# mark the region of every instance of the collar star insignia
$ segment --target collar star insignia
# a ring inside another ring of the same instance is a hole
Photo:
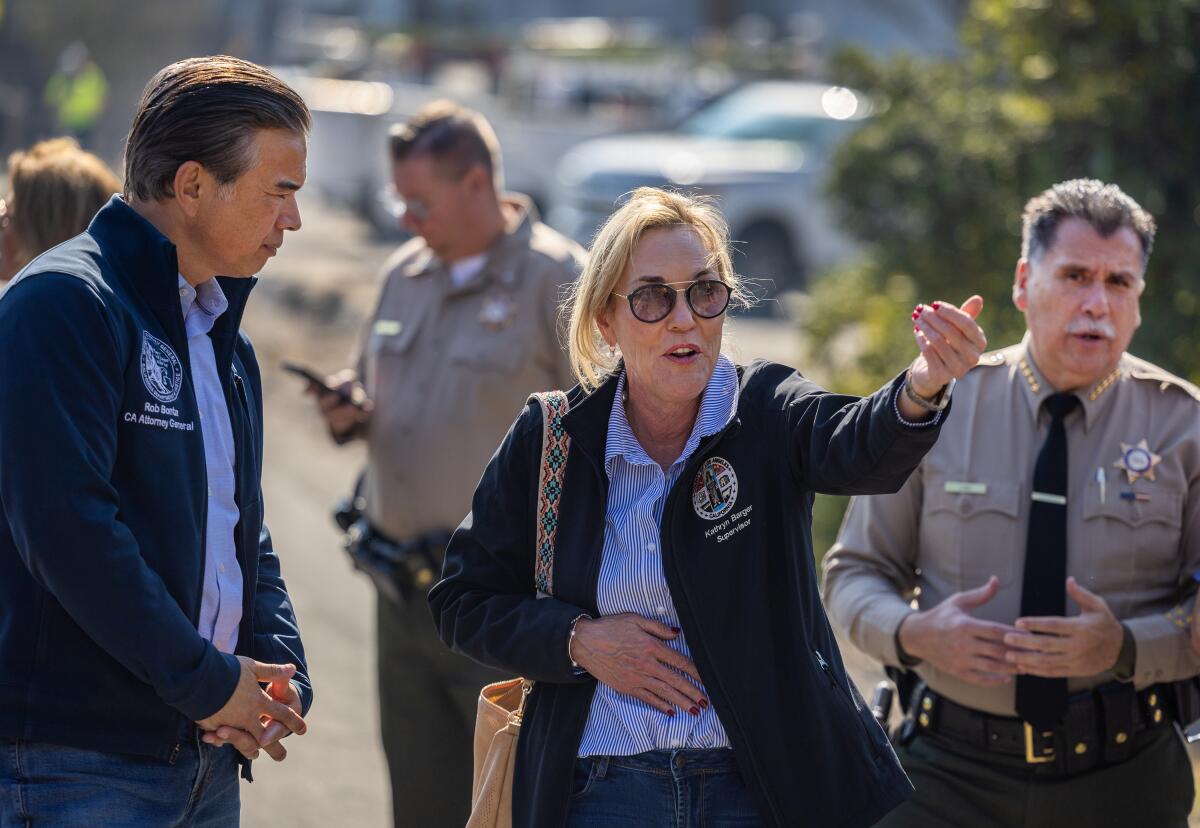
[[[509,325],[516,313],[517,309],[516,304],[506,296],[494,296],[485,298],[479,316],[479,321],[486,328],[493,330],[500,330],[505,328]]]
[[[1126,472],[1128,484],[1132,484],[1142,476],[1153,482],[1155,478],[1154,467],[1161,462],[1161,456],[1150,450],[1147,439],[1142,439],[1136,444],[1121,443],[1122,456],[1113,466]]]

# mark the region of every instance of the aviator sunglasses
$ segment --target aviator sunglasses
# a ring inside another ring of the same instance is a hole
[[[640,322],[651,323],[661,321],[673,311],[677,301],[677,294],[684,293],[688,305],[694,314],[705,319],[715,318],[725,312],[730,300],[730,290],[728,284],[716,279],[706,279],[690,282],[654,283],[642,286],[628,294],[613,293],[613,295],[627,299],[631,312]],[[676,288],[671,285],[687,284],[687,288]]]

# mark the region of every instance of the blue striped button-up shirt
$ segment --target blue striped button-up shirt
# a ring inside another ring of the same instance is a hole
[[[702,439],[721,431],[732,419],[737,407],[738,381],[735,365],[721,355],[703,395],[696,422],[680,456],[665,473],[641,446],[629,427],[624,405],[625,375],[620,376],[610,417],[605,454],[605,469],[610,481],[601,569],[597,589],[597,605],[602,616],[633,612],[672,627],[681,626],[664,576],[660,545],[660,529],[666,498]],[[728,737],[711,705],[694,717],[685,710],[673,717],[599,682],[592,704],[577,756],[630,755],[660,749],[729,747]],[[691,659],[685,637],[682,633],[665,644]]]
[[[222,652],[232,653],[236,647],[242,613],[243,579],[236,552],[234,533],[241,514],[236,503],[235,449],[230,418],[209,333],[218,317],[228,309],[228,302],[216,280],[210,279],[193,288],[180,274],[178,286],[187,337],[193,384],[198,408],[205,456],[208,488],[204,585],[197,631]]]

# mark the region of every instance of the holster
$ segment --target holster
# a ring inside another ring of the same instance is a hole
[[[416,597],[423,597],[440,574],[446,546],[450,537],[450,532],[434,532],[419,537],[411,541],[398,543],[377,532],[365,518],[359,518],[346,533],[345,546],[355,567],[369,576],[382,595],[402,606]]]
[[[1168,709],[1173,718],[1185,731],[1200,719],[1200,676],[1195,676],[1173,682],[1167,686]]]
[[[401,606],[418,595],[423,596],[440,575],[445,548],[450,538],[450,532],[439,531],[426,534],[406,542],[395,541],[374,529],[365,516],[364,475],[359,476],[352,495],[337,504],[333,514],[335,522],[345,532],[344,547],[355,567],[369,576],[381,595]]]

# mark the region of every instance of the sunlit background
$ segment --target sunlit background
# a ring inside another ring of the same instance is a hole
[[[267,508],[309,648],[317,695],[310,730],[283,766],[261,768],[259,782],[244,791],[246,824],[383,826],[390,809],[376,727],[371,590],[348,568],[327,512],[347,492],[363,459],[358,449],[334,449],[297,383],[277,369],[285,356],[332,370],[343,366],[379,281],[379,266],[400,239],[388,190],[387,128],[429,101],[448,96],[484,112],[501,138],[507,187],[530,195],[547,222],[584,243],[624,194],[642,184],[676,187],[717,197],[738,243],[736,267],[752,280],[760,304],[733,322],[733,353],[788,361],[837,391],[867,392],[901,369],[913,354],[907,313],[916,302],[983,294],[989,302],[981,320],[996,345],[1017,339],[1023,323],[1008,299],[1024,199],[1058,180],[1089,174],[1116,182],[1156,215],[1159,226],[1134,352],[1194,381],[1200,380],[1200,166],[1200,4],[1192,0],[607,0],[187,0],[0,0],[0,153],[66,133],[119,168],[123,139],[142,88],[155,70],[182,57],[223,52],[268,64],[301,91],[314,113],[306,187],[300,199],[305,223],[265,271],[246,322],[263,362],[268,399]],[[830,545],[844,504],[822,498],[815,528],[817,555]],[[870,662],[846,652],[865,692],[877,676]]]

